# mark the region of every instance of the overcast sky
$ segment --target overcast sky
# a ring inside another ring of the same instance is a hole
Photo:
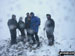
[[[22,16],[24,19],[25,17],[27,12],[34,12],[36,16],[40,17],[41,21],[41,27],[40,25],[39,35],[43,35],[43,30],[42,30],[44,26],[44,24],[46,20],[46,16],[44,16],[48,13],[50,13],[51,14],[53,19],[54,19],[56,27],[55,28],[55,32],[54,33],[57,39],[59,40],[60,38],[60,40],[65,38],[68,37],[69,39],[74,38],[75,34],[75,0],[0,0],[0,37],[1,39],[10,38],[10,36],[9,32],[10,34],[7,24],[8,19],[10,19],[12,14],[15,14],[18,22],[19,17]]]

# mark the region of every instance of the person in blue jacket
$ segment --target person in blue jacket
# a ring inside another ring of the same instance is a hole
[[[38,31],[40,24],[40,18],[36,17],[32,11],[30,14],[31,19],[30,26],[30,30],[31,28],[34,32],[32,35],[33,44],[37,43],[37,45],[38,47],[40,43],[39,42]],[[35,36],[35,37],[34,38],[34,36]]]

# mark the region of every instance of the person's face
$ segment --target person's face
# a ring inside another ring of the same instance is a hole
[[[12,19],[16,19],[16,16],[12,16]]]
[[[46,16],[49,21],[50,17],[51,16],[46,15],[48,16]]]
[[[27,17],[29,17],[29,13],[27,13]]]
[[[22,21],[24,19],[20,18],[19,21]]]
[[[31,15],[30,13],[30,17],[33,17],[32,13]]]

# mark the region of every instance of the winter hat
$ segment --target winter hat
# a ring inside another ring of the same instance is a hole
[[[50,14],[46,14],[46,16],[50,16],[51,18],[51,15]]]
[[[34,16],[34,13],[32,12],[31,11],[30,15]]]

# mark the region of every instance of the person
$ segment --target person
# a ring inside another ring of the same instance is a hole
[[[25,27],[25,23],[22,21],[23,19],[21,16],[19,19],[18,25],[18,29],[19,29],[21,33],[22,41],[24,40],[25,36],[25,32],[24,31]]]
[[[48,40],[48,45],[53,45],[54,43],[54,36],[53,32],[54,34],[55,23],[53,19],[52,19],[50,14],[46,14],[47,20],[45,24],[45,26],[44,30],[46,30],[46,32]]]
[[[30,39],[29,37],[32,35],[29,33],[30,28],[30,24],[31,20],[29,13],[26,13],[25,22],[25,28],[27,32],[27,39],[29,43]]]
[[[16,32],[17,26],[16,15],[12,15],[12,18],[8,20],[8,26],[10,31],[11,37],[11,45],[16,44]]]
[[[32,34],[33,46],[36,42],[37,44],[37,48],[40,44],[38,35],[38,31],[40,24],[40,18],[36,17],[32,11],[30,14],[31,19],[30,28],[31,29],[32,29],[34,33]],[[35,36],[35,37],[34,38],[34,36]]]

